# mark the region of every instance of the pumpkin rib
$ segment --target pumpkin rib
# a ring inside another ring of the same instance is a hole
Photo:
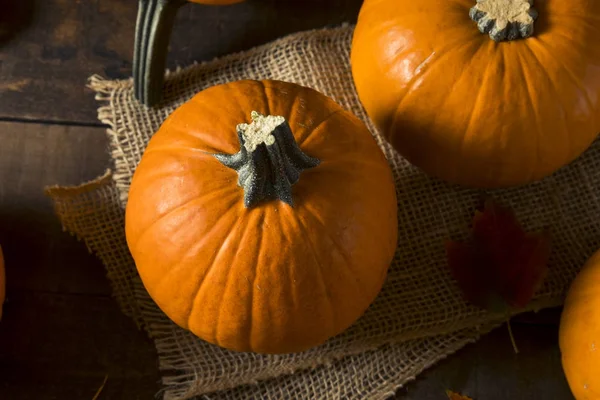
[[[399,115],[403,113],[402,109],[406,99],[408,98],[410,94],[414,93],[413,88],[414,83],[412,81],[417,77],[416,73],[411,80],[411,87],[407,90],[398,103],[393,116],[391,129],[389,129],[386,135],[391,135],[396,129],[396,124],[402,119]],[[470,46],[474,46],[473,54],[468,59],[472,59],[479,51],[481,47],[474,41],[464,43],[454,50],[451,47],[454,43],[448,45],[442,52],[442,56],[451,56],[453,52],[461,51]],[[434,73],[430,70],[440,61],[440,57],[435,62],[428,64],[428,68],[418,77],[423,80],[428,73]],[[452,86],[447,89],[447,93],[452,93],[460,80],[461,79],[456,79],[452,84]],[[440,108],[445,108],[446,103],[450,100],[450,95],[443,98],[443,102]],[[429,123],[435,125],[438,114],[437,113]],[[458,146],[462,149],[464,146],[464,140],[462,141],[458,141]],[[456,172],[459,167],[458,163],[454,163],[453,166]],[[465,75],[466,67],[461,74]],[[427,141],[431,140],[428,136]]]
[[[580,43],[567,35],[559,31],[555,31],[552,35],[563,40],[567,43],[569,47],[574,48],[581,47],[581,43]],[[539,37],[538,36],[537,41],[545,44],[547,49],[547,44],[544,40],[543,41],[544,37]]]
[[[467,123],[464,135],[461,141],[457,141],[460,143],[459,150],[459,154],[464,154],[464,149],[469,140],[473,135],[472,128],[473,130],[473,122],[475,121],[477,113],[483,104],[482,95],[486,92],[487,84],[489,84],[490,72],[492,63],[490,62],[486,64],[482,77],[482,80],[471,111],[469,119]],[[461,159],[460,167],[458,162],[454,164],[455,176],[459,176],[460,172],[463,168],[463,164]],[[478,47],[475,53],[476,54],[484,48],[487,50],[486,59],[489,54],[489,47]],[[504,63],[505,59],[504,58],[503,51],[501,51],[502,55],[502,62]],[[452,92],[451,88],[450,92]]]
[[[537,56],[533,49],[529,46],[524,46],[529,52],[531,56],[535,61],[540,68],[539,68],[548,80],[550,89],[551,89],[553,95],[557,102],[560,102],[560,108],[562,112],[560,119],[562,121],[563,129],[564,129],[563,133],[565,145],[562,149],[566,149],[566,154],[572,154],[572,146],[569,134],[569,130],[567,126],[567,122],[565,116],[567,114],[567,110],[564,106],[562,102],[562,96],[559,96],[556,87],[555,83],[552,79],[549,73]],[[542,46],[539,48],[543,48],[547,55],[550,53]],[[568,159],[568,156],[563,156],[563,158]]]
[[[540,42],[544,44],[544,49],[557,63],[557,64],[561,66],[563,71],[566,71],[568,75],[572,82],[579,91],[583,93],[589,110],[593,110],[595,108],[593,105],[594,103],[589,96],[587,88],[583,87],[578,83],[572,70],[561,60],[552,55],[550,51],[548,51],[548,44],[540,39]],[[596,114],[592,112],[590,115],[593,120],[594,126],[597,122],[597,118]],[[600,67],[600,65],[597,66]]]
[[[336,110],[327,115],[326,117],[313,128],[312,127],[309,131],[307,128],[306,133],[307,131],[306,137],[302,138],[297,138],[298,144],[298,145],[302,147],[307,146],[307,142],[310,138],[315,136],[315,132],[317,131],[332,118],[336,115],[342,112],[344,110]]]
[[[524,57],[521,50],[520,52],[515,52],[519,58],[518,66],[523,82],[526,82],[522,85],[525,89],[526,93],[525,97],[529,110],[529,114],[535,121],[536,132],[531,136],[535,138],[534,150],[531,154],[535,156],[532,159],[529,170],[526,175],[528,180],[532,180],[535,175],[535,171],[540,162],[540,138],[542,134],[539,130],[539,114],[534,104],[531,90],[529,86],[530,79],[526,71],[527,67],[526,68],[527,63],[524,61]]]
[[[213,270],[216,262],[222,250],[225,246],[227,239],[231,234],[231,230],[236,224],[239,218],[239,214],[236,218],[232,218],[234,222],[225,232],[229,232],[220,243],[209,263],[203,275],[199,281],[196,290],[192,291],[193,295],[190,309],[186,320],[187,324],[186,329],[189,329],[191,325],[190,322],[193,315],[196,304],[204,286],[206,280]],[[190,246],[190,249],[194,250],[205,245],[204,242],[210,239],[214,231],[219,231],[220,226],[219,222],[226,219],[222,218],[210,228],[209,232],[205,234],[203,238],[197,242],[196,246]],[[184,255],[183,260],[192,252],[188,250]]]
[[[187,250],[177,260],[172,263],[168,269],[166,269],[162,277],[157,281],[153,283],[152,287],[157,289],[152,290],[148,288],[149,293],[153,296],[155,290],[158,289],[158,293],[163,291],[161,289],[173,274],[174,273],[180,273],[181,267],[184,261],[190,253],[192,253],[196,251],[205,244],[206,238],[208,235],[201,240]],[[186,324],[186,320],[190,319],[183,317],[183,319],[175,322],[179,325],[189,330],[189,328]],[[162,305],[163,298],[152,297],[154,298],[157,304]],[[215,230],[220,225],[217,223],[211,228],[211,232]],[[201,280],[204,280],[209,271],[207,268]],[[194,307],[194,302],[191,302],[190,310]],[[189,293],[197,293],[197,290],[193,290]],[[143,276],[141,273],[140,275],[143,281]],[[201,285],[202,281],[198,284]],[[195,298],[194,294],[193,298]]]
[[[228,271],[225,275],[227,276],[223,290],[219,306],[214,323],[214,331],[213,335],[215,343],[220,346],[223,341],[219,339],[219,328],[224,306],[227,303],[222,300],[227,297],[227,291],[233,274],[232,271],[234,264],[232,261],[228,266]],[[226,237],[218,251],[215,260],[217,259],[220,252],[229,238],[233,236],[237,236],[238,232],[234,230],[229,234]],[[239,243],[245,243],[243,240],[246,234],[249,230],[249,226],[241,224],[242,226],[242,231]],[[242,246],[238,246],[235,255],[232,259],[236,259]],[[240,226],[239,216],[235,220],[234,226]],[[262,220],[264,220],[264,212],[260,214],[262,215],[261,224],[256,226],[262,226]],[[260,232],[260,241],[262,241],[263,234],[261,229]]]
[[[252,88],[257,88],[257,92],[259,92],[261,97],[258,101],[255,99],[252,99],[266,108],[264,114],[266,115],[270,114],[270,109],[267,97],[264,86],[256,81],[249,81],[247,80],[240,83],[246,85]],[[248,106],[244,103],[247,101],[246,94],[242,94],[235,87],[230,85],[228,90],[231,98],[235,99],[237,109],[243,110]],[[254,109],[260,109],[263,107],[256,107],[256,105],[253,105]],[[245,121],[238,121],[241,122],[247,122]]]
[[[382,166],[381,163],[375,162],[371,162],[364,159],[358,159],[355,154],[355,158],[342,158],[334,160],[329,161],[329,160],[323,162],[319,165],[321,174],[326,172],[323,170],[327,169],[328,173],[339,175],[355,175],[357,171],[352,171],[343,165],[351,161],[356,164],[356,167],[367,167],[374,171],[372,172],[374,173],[378,170],[386,171],[389,166]],[[308,175],[313,173],[317,173],[316,171],[306,170],[304,173]]]
[[[309,251],[315,263],[314,268],[318,273],[316,274],[319,277],[318,282],[324,295],[327,300],[328,307],[331,318],[331,327],[330,332],[337,332],[336,317],[334,311],[334,306],[331,294],[327,288],[327,283],[323,274],[323,267],[316,253],[314,246],[312,242],[310,233],[307,230],[300,218],[295,218],[297,225],[303,233],[305,241],[308,245],[310,251]]]
[[[176,152],[180,153],[181,152],[189,152],[193,154],[205,155],[214,158],[211,153],[211,152],[204,150],[183,145],[176,146],[170,145],[171,146],[155,147],[146,150],[143,154],[152,154],[164,152],[167,153]],[[169,175],[168,172],[164,174]]]
[[[239,195],[235,192],[239,190],[237,187],[234,187],[230,189],[226,189],[220,188],[217,190],[209,191],[199,196],[196,196],[187,201],[182,204],[176,206],[160,215],[157,219],[151,222],[143,231],[138,234],[137,240],[135,243],[131,243],[132,247],[136,247],[137,243],[141,240],[143,236],[153,229],[152,228],[164,218],[170,215],[171,213],[179,211],[183,208],[197,201],[205,201],[212,197],[208,195],[214,195],[223,201],[227,198],[220,192],[224,190],[230,192],[230,195]]]
[[[254,272],[254,276],[252,282],[250,300],[248,302],[250,306],[249,323],[248,341],[249,349],[254,349],[256,348],[253,342],[254,335],[254,331],[255,327],[253,323],[253,318],[256,299],[255,290],[256,285],[256,281],[259,276],[259,269],[261,265],[261,255],[263,253],[259,250],[262,249],[264,236],[262,230],[256,230],[260,233],[256,252],[252,253],[257,255],[256,256]],[[261,225],[264,220],[264,213],[262,213],[263,218],[260,220]],[[256,226],[263,226],[258,224],[249,225],[253,227]]]
[[[403,106],[408,97],[414,92],[414,87],[418,81],[424,78],[431,70],[435,65],[439,63],[442,57],[451,56],[453,52],[457,52],[467,46],[475,44],[473,41],[461,44],[458,49],[452,49],[450,45],[435,54],[440,54],[438,58],[434,59],[435,61],[428,63],[424,71],[419,71],[419,74],[414,74],[406,85],[393,114],[392,125],[392,129],[388,129],[385,133],[386,137],[390,135],[394,130],[393,128],[396,124],[398,120],[398,115],[402,113]],[[448,89],[448,93],[451,93],[454,87],[454,86]],[[446,100],[449,99],[447,95]],[[453,85],[457,83],[455,81]]]
[[[294,91],[294,97],[285,113],[281,113],[281,115],[287,115],[286,121],[287,121],[290,127],[295,126],[296,126],[296,123],[295,118],[297,114],[295,111],[297,108],[302,106],[297,105],[298,101],[303,97],[299,96],[301,95],[300,91],[296,91],[295,93]],[[296,136],[296,132],[291,131],[294,135],[295,138]]]
[[[327,226],[317,215],[317,213],[308,206],[304,204],[304,208],[307,212],[322,228],[328,238],[332,243],[334,248],[346,263],[348,267],[347,269],[354,278],[357,285],[358,293],[362,292],[360,283],[357,278],[356,271],[350,256],[345,252],[340,244],[334,238],[331,232],[328,231]]]
[[[269,97],[267,94],[267,87],[263,81],[257,81],[260,86],[262,86],[262,90],[260,90],[261,94],[263,95],[263,99],[264,103],[266,106],[266,111],[265,115],[271,115],[272,113],[271,109],[272,110],[270,102]],[[272,87],[269,89],[273,89]]]

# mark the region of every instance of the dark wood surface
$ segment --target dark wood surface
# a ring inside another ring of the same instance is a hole
[[[4,249],[7,267],[8,294],[0,329],[0,399],[20,400],[27,399],[91,399],[107,377],[100,399],[152,399],[160,387],[155,351],[150,340],[120,311],[110,295],[110,289],[101,264],[83,245],[63,231],[42,191],[46,184],[76,184],[99,175],[109,166],[104,129],[96,119],[96,105],[91,91],[85,88],[87,78],[94,73],[113,78],[129,78],[137,4],[132,0],[0,0],[0,218],[0,243]],[[560,309],[519,317],[513,321],[513,330],[520,352],[515,354],[504,326],[432,367],[397,393],[397,399],[426,400],[443,399],[447,388],[472,396],[475,400],[526,399],[572,399],[561,368],[557,339]],[[186,6],[179,12],[168,61],[170,67],[208,59],[261,44],[290,32],[355,21],[361,0],[251,0],[246,3],[225,7]]]

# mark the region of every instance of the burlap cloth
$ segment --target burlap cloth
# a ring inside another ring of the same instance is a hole
[[[114,169],[95,181],[76,187],[55,187],[47,189],[65,229],[83,240],[105,265],[117,299],[124,311],[149,333],[156,343],[163,379],[165,399],[185,399],[204,394],[211,399],[381,399],[393,395],[394,391],[428,367],[507,320],[505,315],[494,315],[468,305],[448,272],[443,244],[447,238],[464,239],[468,236],[468,225],[482,193],[449,185],[428,177],[405,161],[383,141],[366,116],[354,90],[349,64],[349,55],[353,26],[342,27],[298,33],[246,52],[169,73],[166,82],[166,101],[157,109],[144,108],[133,99],[132,80],[112,81],[93,76],[90,82],[100,103],[99,119],[108,125]],[[365,121],[378,141],[394,171],[399,198],[399,247],[383,290],[365,315],[346,332],[319,347],[300,354],[271,356],[230,352],[204,342],[173,324],[154,304],[141,284],[124,238],[124,209],[131,177],[151,136],[172,111],[203,88],[241,78],[286,80],[308,86],[327,94]],[[570,282],[584,262],[600,245],[600,202],[597,195],[600,184],[600,146],[597,141],[579,160],[541,182],[517,189],[494,191],[488,193],[512,207],[528,230],[552,227],[553,245],[549,275],[528,310],[560,305]]]

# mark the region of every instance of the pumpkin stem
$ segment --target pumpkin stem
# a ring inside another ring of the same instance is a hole
[[[174,22],[178,9],[187,2],[183,0],[139,0],[138,12],[136,26],[135,44],[133,60],[133,72],[135,97],[145,105],[151,106],[159,102],[162,98],[162,93],[167,51]]]
[[[472,20],[476,22],[481,33],[488,33],[491,39],[497,42],[504,41],[511,41],[520,38],[526,38],[532,36],[534,31],[534,23],[538,15],[537,11],[533,7],[533,0],[477,0],[477,4],[471,8],[469,14]]]
[[[250,114],[253,121],[249,124],[243,123],[237,126],[238,137],[240,144],[240,151],[234,155],[224,154],[218,154],[214,155],[222,164],[237,171],[238,175],[238,185],[244,189],[244,201],[245,207],[250,208],[264,200],[271,199],[278,199],[293,207],[292,190],[292,185],[298,181],[301,172],[306,169],[316,167],[321,162],[317,159],[307,155],[298,147],[290,127],[284,117],[278,116],[265,116],[254,111]]]

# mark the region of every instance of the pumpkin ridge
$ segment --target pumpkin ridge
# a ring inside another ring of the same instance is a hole
[[[219,328],[224,305],[227,303],[222,300],[227,297],[227,290],[232,279],[232,270],[236,264],[234,261],[237,257],[242,246],[238,246],[236,250],[235,254],[232,258],[232,262],[228,262],[228,270],[226,274],[226,279],[219,304],[219,306],[214,323],[213,322],[214,330],[213,335],[215,344],[220,346],[223,341],[219,339]],[[228,239],[233,236],[238,234],[237,230],[233,230],[237,226],[239,231],[239,226],[242,225],[242,230],[240,239],[240,243],[244,243],[243,239],[249,230],[249,224],[241,224],[239,214],[235,219],[234,227],[230,230],[228,230],[229,234],[225,236],[225,239],[223,240],[215,258],[212,264],[215,262],[218,256]],[[262,230],[257,230],[260,232],[260,238],[262,241]],[[202,286],[201,283],[198,293],[199,293]],[[262,219],[264,221],[264,215]],[[192,314],[190,311],[190,317]]]
[[[264,81],[260,80],[259,79],[258,84],[263,88],[260,91],[263,97],[264,102],[267,108],[265,114],[268,115],[272,114],[272,110],[269,97],[267,93],[267,86],[266,86]]]
[[[529,108],[529,116],[533,118],[535,123],[536,133],[531,135],[535,138],[535,142],[533,155],[529,170],[527,174],[528,180],[531,180],[535,175],[535,171],[540,162],[540,139],[544,135],[540,131],[539,118],[540,120],[539,112],[535,105],[529,83],[531,80],[527,71],[527,61],[524,60],[524,56],[522,51],[514,53],[518,55],[519,62],[517,63],[522,77],[523,86],[526,92],[526,98]]]
[[[450,56],[454,53],[456,53],[466,47],[471,45],[475,45],[478,47],[475,52],[479,49],[480,44],[476,41],[469,41],[461,43],[458,48],[452,49],[450,44],[435,54],[439,56],[431,61],[432,62],[427,63],[427,66],[417,73],[414,74],[404,87],[392,118],[391,127],[385,133],[387,138],[394,130],[393,128],[397,122],[398,118],[398,114],[402,112],[401,110],[406,100],[413,91],[414,87],[420,79],[422,79],[429,73],[431,73],[431,69],[445,57]],[[456,84],[456,80],[451,87],[446,91],[450,94]],[[446,100],[449,98],[446,95]]]
[[[199,280],[196,290],[192,291],[193,295],[191,305],[186,322],[187,324],[186,329],[190,329],[190,324],[191,318],[194,314],[194,310],[199,298],[207,278],[213,270],[215,264],[231,233],[232,228],[236,225],[239,219],[239,214],[234,219],[232,216],[233,222],[225,232],[229,232],[220,243],[219,247],[214,251],[211,259],[204,270],[204,274]],[[186,251],[179,264],[191,253],[199,247],[205,246],[205,242],[210,240],[212,235],[215,231],[219,231],[220,224],[218,223],[227,219],[221,218],[210,229],[208,233],[205,233],[201,240],[197,241],[195,246],[190,246],[190,250]]]
[[[298,145],[301,147],[305,147],[307,142],[312,137],[313,137],[316,132],[326,123],[337,114],[341,113],[344,110],[336,110],[327,115],[326,117],[315,126],[309,130],[308,129],[306,130],[307,134],[304,138],[299,138],[298,141]]]
[[[325,160],[320,164],[319,173],[324,173],[327,168],[329,173],[341,174],[339,173],[355,175],[356,171],[349,170],[348,164],[353,164],[353,167],[360,168],[368,168],[372,171],[377,169],[384,170],[388,170],[390,164],[384,165],[376,161],[358,158],[355,154],[354,157],[340,158],[336,158],[333,160]],[[305,172],[307,176],[312,173],[317,173],[317,169],[313,170],[308,170]]]
[[[253,331],[255,327],[253,323],[254,310],[254,306],[256,299],[255,291],[256,281],[259,275],[259,269],[261,265],[261,256],[262,252],[259,250],[262,249],[264,236],[262,229],[257,229],[257,232],[260,232],[259,237],[257,248],[257,251],[250,253],[256,255],[254,262],[254,276],[252,280],[251,287],[249,306],[250,311],[248,315],[249,319],[248,335],[248,349],[252,350],[256,348],[253,343],[253,339],[254,335]],[[257,223],[250,226],[261,226],[261,228],[265,218],[263,211],[260,220],[260,224]]]
[[[464,149],[466,144],[473,135],[472,131],[473,127],[473,123],[475,120],[476,110],[479,111],[483,105],[482,96],[486,91],[487,86],[489,83],[491,66],[493,62],[488,62],[483,72],[481,84],[478,89],[478,92],[475,99],[472,111],[471,109],[469,120],[466,126],[464,137],[459,141],[460,147],[459,154],[464,154]],[[459,167],[459,162],[454,163],[455,172],[455,176],[457,176],[461,173],[459,171],[463,168],[462,159]],[[502,62],[505,66],[504,52],[501,48],[499,51],[502,56]],[[487,56],[489,56],[489,47],[485,47],[488,52]],[[483,51],[480,47],[476,52]]]
[[[228,99],[235,99],[235,109],[246,110],[248,106],[247,106],[245,94],[240,94],[239,90],[229,84],[225,84],[222,86],[228,86],[229,95]],[[266,115],[270,114],[268,101],[267,96],[264,90],[264,85],[262,85],[262,88],[257,90],[261,95],[261,99],[253,98],[254,106],[257,110],[263,107],[255,107],[258,105],[263,105],[267,108]],[[238,84],[245,84],[254,89],[260,86],[259,81],[242,81]],[[234,130],[237,128],[233,125],[232,129]],[[220,137],[217,135],[213,137]],[[207,135],[210,137],[212,135]],[[256,104],[261,103],[263,104]]]
[[[326,225],[317,215],[311,208],[304,204],[304,208],[307,212],[323,229],[322,231],[327,233],[326,235],[332,243],[334,248],[346,263],[351,275],[354,277],[354,280],[356,283],[358,293],[362,292],[362,286],[361,286],[356,273],[356,269],[354,265],[350,256],[344,251],[342,247],[337,240],[335,240],[332,234],[329,230]]]
[[[220,201],[224,201],[228,198],[221,191],[228,190],[233,197],[234,193],[237,197],[237,190],[229,190],[225,189],[225,185],[218,190],[214,190],[204,193],[199,196],[195,196],[181,204],[174,207],[163,213],[155,220],[150,223],[143,231],[138,234],[137,239],[133,244],[132,242],[132,247],[136,247],[137,243],[157,224],[164,218],[173,213],[179,211],[183,208],[197,201],[206,201],[209,195],[214,195],[216,194]]]
[[[562,148],[566,149],[566,154],[572,154],[571,143],[571,139],[569,134],[569,130],[567,126],[567,120],[565,117],[568,113],[562,102],[562,96],[559,96],[555,83],[552,79],[548,71],[541,62],[536,54],[533,49],[529,46],[524,46],[529,52],[531,56],[535,61],[539,67],[539,68],[548,80],[550,89],[551,89],[554,98],[560,104],[560,108],[562,112],[560,119],[563,126],[564,138],[566,145]],[[541,49],[542,47],[548,56],[550,52],[543,46],[543,42],[539,42],[542,43]],[[586,98],[588,101],[589,106],[589,100],[586,93]],[[568,159],[569,157],[565,155],[564,159]],[[579,87],[578,84],[574,82],[577,87]]]
[[[432,70],[442,57],[451,56],[453,51],[456,53],[463,50],[466,51],[469,46],[474,46],[472,52],[473,54],[468,58],[470,59],[481,50],[483,46],[478,41],[474,40],[472,41],[467,41],[454,50],[450,47],[454,45],[454,42],[448,45],[442,50],[439,58],[434,62],[429,63],[424,71],[420,72],[419,79],[424,79],[428,73],[435,73]],[[391,135],[397,130],[396,125],[403,119],[400,116],[403,112],[402,108],[407,98],[413,93],[413,89],[417,76],[415,75],[411,80],[411,85],[400,99],[392,117],[392,123],[386,134],[387,140],[391,139]],[[446,93],[451,94],[461,79],[457,79],[453,81],[451,86],[446,89]],[[450,98],[448,94],[444,98],[440,107],[441,109],[446,108],[446,105]],[[437,113],[433,120],[428,122],[430,124],[436,124]],[[464,145],[464,140],[457,142],[461,149]],[[455,171],[459,168],[458,163],[454,163],[453,166]],[[414,155],[410,154],[410,162],[412,163]],[[461,77],[465,74],[466,68],[464,68]],[[425,139],[428,141],[431,139],[427,138]]]
[[[593,104],[594,104],[590,97],[587,89],[585,86],[581,86],[571,69],[561,60],[555,57],[548,49],[548,45],[545,41],[539,40],[543,44],[542,48],[546,51],[546,53],[556,61],[559,66],[561,66],[563,71],[567,72],[567,74],[570,78],[573,84],[583,93],[589,110],[594,110]],[[593,123],[596,127],[597,123],[597,117],[596,113],[591,112],[590,115],[594,122]],[[600,69],[600,63],[596,65]]]
[[[296,122],[295,120],[297,116],[296,108],[302,106],[297,106],[298,101],[302,98],[301,94],[298,90],[294,92],[294,97],[289,106],[287,110],[285,110],[278,115],[287,116],[286,120],[287,120],[290,126],[296,128]],[[285,96],[289,93],[280,90],[279,93],[283,93]],[[296,132],[294,128],[293,133],[296,138]],[[278,90],[274,88],[270,89]]]
[[[327,288],[327,283],[323,274],[323,267],[318,257],[311,239],[311,236],[302,222],[299,218],[294,219],[302,232],[309,249],[312,257],[315,262],[314,269],[316,269],[316,274],[319,278],[319,282],[322,292],[327,300],[329,311],[331,318],[331,330],[334,334],[337,331],[336,318],[333,301],[331,295],[331,294]]]

